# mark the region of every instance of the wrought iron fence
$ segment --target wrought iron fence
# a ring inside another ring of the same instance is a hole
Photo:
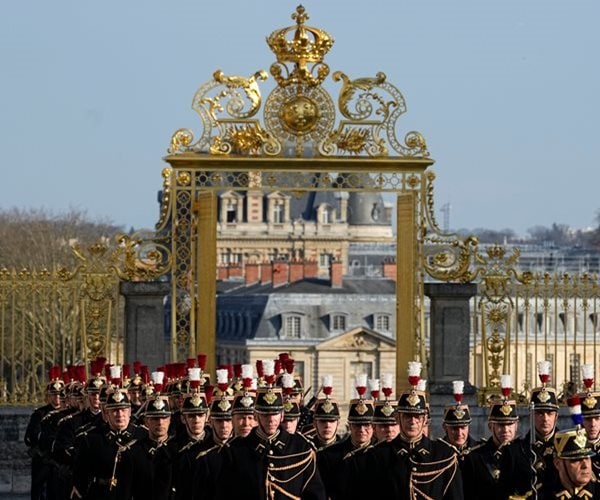
[[[77,261],[71,269],[59,268],[51,270],[11,270],[0,267],[0,404],[31,404],[42,400],[49,367],[55,365],[84,364],[88,367],[88,361],[100,355],[105,356],[109,363],[121,363],[123,359],[123,318],[119,287],[120,280],[154,279],[168,270],[170,261],[167,249],[152,242],[145,241],[135,236],[118,238],[118,246],[112,248],[103,243],[93,245],[86,249],[72,248]]]
[[[500,375],[507,372],[513,376],[515,397],[521,402],[527,402],[531,389],[538,386],[536,363],[545,360],[551,361],[551,384],[557,388],[561,399],[581,388],[580,366],[585,363],[598,364],[600,351],[599,342],[600,285],[598,275],[518,271],[519,250],[514,250],[509,256],[503,247],[495,246],[487,249],[487,255],[477,255],[477,267],[472,275],[480,278],[478,296],[473,300],[471,382],[480,389],[480,402],[484,403],[500,391]]]

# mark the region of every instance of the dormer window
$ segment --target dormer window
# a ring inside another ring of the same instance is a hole
[[[378,313],[374,315],[374,330],[382,332],[390,332],[391,319],[389,314]]]
[[[282,326],[281,337],[291,339],[298,339],[302,337],[303,318],[302,314],[296,313],[287,313],[282,315]]]
[[[330,315],[330,330],[334,332],[345,332],[347,325],[347,318],[346,314],[340,313],[334,313]]]

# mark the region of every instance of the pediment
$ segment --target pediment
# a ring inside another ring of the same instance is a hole
[[[395,343],[394,339],[386,337],[368,328],[362,327],[358,327],[326,340],[316,346],[316,350],[350,350],[369,351],[378,349],[391,350],[395,348]]]

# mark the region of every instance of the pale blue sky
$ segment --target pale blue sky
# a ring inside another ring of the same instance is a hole
[[[577,228],[592,225],[600,203],[597,193],[600,181],[599,100],[600,1],[594,0],[380,0],[362,1],[306,0],[304,4],[311,17],[308,24],[324,28],[336,39],[327,59],[332,71],[342,70],[352,77],[371,76],[382,70],[403,93],[409,110],[400,121],[400,133],[415,129],[423,133],[436,163],[436,207],[451,202],[451,227],[511,227],[522,233],[535,224],[565,223]],[[200,132],[200,119],[189,107],[196,88],[211,78],[214,69],[246,76],[259,69],[268,69],[274,58],[265,43],[265,36],[275,29],[292,24],[290,16],[298,3],[287,0],[224,1],[184,0],[77,1],[21,0],[0,3],[0,144],[2,172],[0,207],[44,207],[58,211],[74,206],[126,226],[152,227],[157,219],[156,191],[160,189],[163,160],[172,132],[183,126]]]

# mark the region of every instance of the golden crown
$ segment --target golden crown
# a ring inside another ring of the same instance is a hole
[[[325,31],[314,27],[306,26],[305,22],[309,17],[303,6],[299,5],[291,17],[296,21],[296,25],[274,31],[267,39],[267,43],[276,56],[279,64],[294,63],[294,69],[285,76],[280,66],[274,63],[271,67],[271,72],[280,86],[285,86],[291,84],[303,84],[316,85],[320,84],[329,72],[329,68],[322,61],[334,42],[333,38]],[[307,67],[307,63],[321,64],[321,66],[315,77]]]
[[[276,30],[267,38],[267,43],[276,56],[278,61],[284,63],[289,62],[302,64],[308,62],[322,62],[325,55],[333,45],[334,41],[330,35],[323,30],[305,25],[305,21],[309,19],[304,7],[299,5],[291,16],[296,21],[296,25]]]

